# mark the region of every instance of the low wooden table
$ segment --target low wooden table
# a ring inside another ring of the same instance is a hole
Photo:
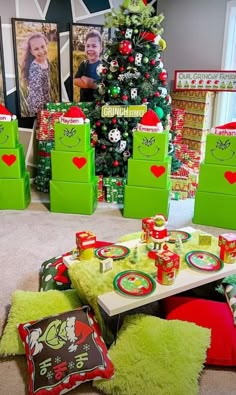
[[[220,279],[232,274],[236,274],[236,263],[232,264],[225,264],[221,271],[211,272],[196,271],[190,268],[181,269],[173,285],[162,285],[158,283],[156,284],[156,288],[154,292],[147,296],[137,297],[131,297],[124,295],[124,296],[118,292],[114,291],[108,292],[102,295],[98,296],[98,304],[106,313],[109,317],[117,315],[162,299],[194,288]],[[131,248],[137,244],[137,240],[132,240],[124,243],[119,243]],[[181,230],[191,233],[195,232],[195,229],[191,227],[181,228]],[[204,247],[199,246],[199,250],[204,250]]]

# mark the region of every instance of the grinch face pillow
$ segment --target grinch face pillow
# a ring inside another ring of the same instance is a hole
[[[25,347],[29,374],[29,395],[44,395],[51,392],[55,395],[64,394],[84,382],[96,379],[109,379],[113,374],[114,370],[113,365],[108,356],[106,346],[101,336],[100,329],[95,319],[88,306],[87,306],[53,316],[48,317],[38,321],[25,323],[19,325],[18,330]]]

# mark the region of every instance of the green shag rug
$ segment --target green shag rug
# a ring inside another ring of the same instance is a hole
[[[199,391],[198,381],[206,358],[206,351],[210,344],[210,330],[196,325],[192,323],[176,320],[167,321],[156,317],[144,315],[136,315],[132,316],[127,316],[119,333],[116,343],[112,345],[109,351],[109,355],[115,367],[115,377],[109,380],[94,381],[93,386],[108,395],[193,395],[197,395]]]

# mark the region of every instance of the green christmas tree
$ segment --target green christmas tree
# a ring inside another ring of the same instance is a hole
[[[155,111],[162,123],[164,129],[169,129],[171,106],[171,99],[167,87],[167,73],[164,67],[161,56],[166,44],[162,37],[163,30],[160,25],[164,18],[162,14],[155,16],[155,10],[151,5],[147,5],[145,0],[125,0],[118,10],[113,9],[105,17],[105,27],[116,29],[113,36],[104,50],[102,62],[98,70],[100,76],[95,103],[95,109],[92,116],[95,120],[93,137],[95,141],[96,157],[96,171],[98,175],[111,176],[120,176],[125,177],[127,173],[127,162],[132,153],[132,140],[133,130],[141,118],[128,118],[115,114],[111,117],[101,117],[101,107],[105,105],[145,105]]]

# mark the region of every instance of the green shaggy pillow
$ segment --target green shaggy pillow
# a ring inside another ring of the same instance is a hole
[[[111,347],[109,351],[109,355],[115,367],[115,373],[114,377],[108,381],[94,381],[93,386],[109,395],[117,394],[122,395],[134,395],[153,394],[168,395],[172,394],[179,395],[198,395],[198,381],[206,356],[206,352],[210,342],[210,330],[190,323],[177,320],[169,321],[161,319],[156,317],[144,315],[126,316],[123,326],[118,335],[117,341]]]
[[[11,308],[8,317],[7,323],[0,341],[0,354],[6,356],[8,355],[25,354],[24,347],[20,339],[17,328],[17,325],[24,322],[36,320],[55,314],[67,311],[81,306],[81,302],[75,290],[60,291],[52,290],[45,292],[34,292],[17,290],[12,294]]]

